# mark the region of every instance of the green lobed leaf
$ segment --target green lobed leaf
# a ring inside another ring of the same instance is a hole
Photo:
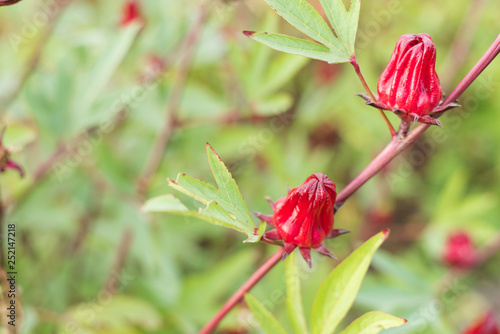
[[[326,46],[338,57],[343,58],[345,62],[349,61],[350,56],[341,41],[337,38],[335,36],[326,23],[315,9],[305,0],[266,0],[266,2],[291,24],[301,31],[315,40]]]
[[[247,234],[248,238],[245,242],[257,242],[260,238],[260,234],[256,232],[256,227],[245,202],[234,179],[220,158],[211,146],[207,142],[207,155],[210,166],[218,188],[207,183],[182,173],[179,174],[176,181],[168,179],[169,185],[173,188],[206,205],[206,208],[200,208],[198,212],[190,210],[178,210],[168,212],[191,216],[199,218],[214,224],[234,229],[240,232]],[[179,209],[179,202],[174,204],[172,198],[162,198],[169,201],[168,205],[171,205]],[[149,203],[150,208],[154,204]]]
[[[201,208],[197,211],[190,210],[179,200],[172,194],[166,194],[147,200],[141,209],[145,212],[158,212],[174,214],[200,219],[208,222],[212,224],[234,229],[240,232],[244,232],[234,224],[237,224],[235,216],[221,208],[217,203],[213,201],[209,202],[205,208]],[[260,223],[257,233],[253,233],[246,242],[255,242],[259,240],[261,235],[265,232],[266,223]]]
[[[361,316],[356,319],[347,327],[342,331],[338,334],[377,334],[384,329],[388,329],[401,326],[407,322],[407,320],[382,312],[376,311],[372,311],[374,312],[369,312]]]
[[[354,55],[355,49],[355,41],[358,24],[360,8],[360,0],[351,0],[350,9],[347,10],[342,0],[320,0],[327,16],[331,24],[342,44],[344,49],[347,53],[350,56]]]
[[[389,230],[384,230],[371,238],[364,243],[354,251],[334,269],[321,285],[314,299],[311,317],[312,334],[329,334],[333,332],[350,308],[359,290],[360,286],[375,252],[389,235]]]
[[[329,63],[336,63],[345,62],[346,60],[345,56],[332,53],[329,48],[323,45],[313,42],[290,36],[279,34],[263,32],[244,31],[245,35],[276,50],[288,53],[302,56],[319,60],[325,61]]]
[[[245,294],[245,299],[252,312],[259,323],[266,333],[271,334],[287,334],[287,332],[283,326],[279,322],[265,306],[260,303],[256,298],[249,294]]]
[[[287,261],[284,261],[285,268],[286,288],[286,305],[288,314],[293,330],[296,334],[306,334],[310,331],[308,331],[303,308],[301,291],[300,286],[300,279],[298,273],[298,269],[295,257],[296,252],[292,252],[288,257]]]

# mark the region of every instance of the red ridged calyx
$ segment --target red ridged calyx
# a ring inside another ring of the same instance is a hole
[[[350,231],[344,230],[339,230],[333,229],[334,223],[334,209],[336,197],[336,187],[332,180],[325,175],[320,173],[316,173],[307,178],[305,182],[300,186],[290,190],[286,196],[279,199],[275,204],[270,202],[273,209],[273,216],[255,213],[255,215],[270,224],[276,226],[276,228],[264,234],[264,239],[271,240],[283,240],[285,249],[285,253],[283,259],[295,249],[298,247],[302,255],[311,267],[311,259],[310,252],[311,248],[322,254],[336,258],[326,248],[323,243],[326,238],[332,238]]]
[[[436,48],[430,36],[424,33],[418,34],[406,34],[400,37],[387,66],[379,78],[377,86],[378,97],[377,101],[372,101],[367,95],[359,94],[369,102],[366,103],[380,109],[389,110],[393,112],[406,122],[418,122],[442,126],[437,118],[442,112],[460,105],[452,103],[445,106],[440,104],[443,93],[440,85],[440,81],[435,69],[436,57]]]

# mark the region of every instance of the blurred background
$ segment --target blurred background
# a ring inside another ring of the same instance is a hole
[[[213,183],[205,152],[205,141],[210,143],[229,167],[251,211],[271,213],[264,196],[278,199],[315,172],[325,173],[342,189],[378,154],[391,138],[380,115],[353,94],[364,91],[350,64],[331,65],[277,52],[244,37],[242,30],[272,31],[303,37],[261,0],[220,0],[216,1],[142,0],[132,6],[126,1],[58,0],[25,0],[13,6],[0,7],[0,120],[7,126],[3,141],[11,160],[24,167],[25,177],[9,168],[0,175],[4,253],[7,224],[16,225],[17,316],[15,332],[2,320],[2,333],[195,333],[214,315],[223,303],[276,248],[265,244],[243,244],[244,235],[197,220],[168,215],[149,215],[140,210],[146,199],[173,191],[165,181],[182,172]],[[390,333],[458,333],[488,310],[500,317],[500,256],[494,252],[500,248],[500,130],[500,61],[495,60],[459,99],[463,107],[450,111],[442,118],[443,128],[433,127],[382,172],[355,193],[335,216],[336,227],[353,231],[326,244],[341,259],[376,232],[389,227],[392,234],[376,255],[346,324],[366,311],[381,310],[410,320],[406,325]],[[427,32],[437,46],[437,69],[445,93],[453,89],[499,34],[499,1],[363,0],[356,52],[362,71],[373,90],[401,34]],[[279,319],[286,319],[283,267],[279,264],[252,291]],[[305,310],[309,310],[318,285],[338,262],[313,254],[313,269],[302,269]],[[242,303],[219,325],[218,333],[262,333],[250,311]],[[387,117],[397,126],[398,118],[391,114]],[[9,302],[3,295],[1,309]],[[186,204],[192,201],[177,193]],[[319,1],[310,1],[320,10]]]

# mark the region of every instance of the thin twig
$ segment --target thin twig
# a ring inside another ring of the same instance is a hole
[[[119,246],[117,252],[115,263],[112,268],[109,274],[103,289],[110,295],[113,295],[117,289],[118,280],[125,263],[126,258],[129,250],[132,239],[132,232],[131,228],[126,228],[123,236]]]
[[[207,334],[211,333],[215,329],[218,324],[224,317],[244,296],[255,284],[259,282],[262,277],[269,272],[272,267],[281,260],[284,252],[284,248],[280,247],[275,253],[254,272],[250,277],[231,297],[222,307],[214,317],[200,330],[199,334]]]
[[[164,123],[161,131],[155,141],[149,155],[142,173],[139,179],[138,188],[138,193],[143,198],[151,178],[159,167],[165,151],[177,123],[177,117],[179,106],[187,77],[188,76],[196,45],[200,35],[203,25],[207,16],[207,10],[204,6],[200,12],[198,18],[189,31],[180,49],[182,57],[179,66],[178,74],[173,84],[173,87],[168,99]]]

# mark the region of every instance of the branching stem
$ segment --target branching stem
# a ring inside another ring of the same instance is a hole
[[[390,142],[376,158],[350,183],[341,191],[337,197],[338,208],[358,189],[389,163],[400,153],[416,140],[431,125],[425,124],[421,124],[403,138],[398,138],[395,131],[389,123],[392,137]],[[223,318],[264,275],[281,259],[284,250],[281,246],[278,251],[261,266],[256,271],[224,305],[214,317],[198,334],[208,334],[212,332]],[[443,102],[443,106],[456,100],[500,52],[500,33],[497,38],[486,52],[476,64]],[[365,88],[372,99],[374,98],[359,70],[359,66],[355,60],[350,63],[352,63]],[[491,256],[492,249],[496,250],[500,248],[500,242],[496,242],[487,253]],[[388,121],[384,114],[384,118]]]

